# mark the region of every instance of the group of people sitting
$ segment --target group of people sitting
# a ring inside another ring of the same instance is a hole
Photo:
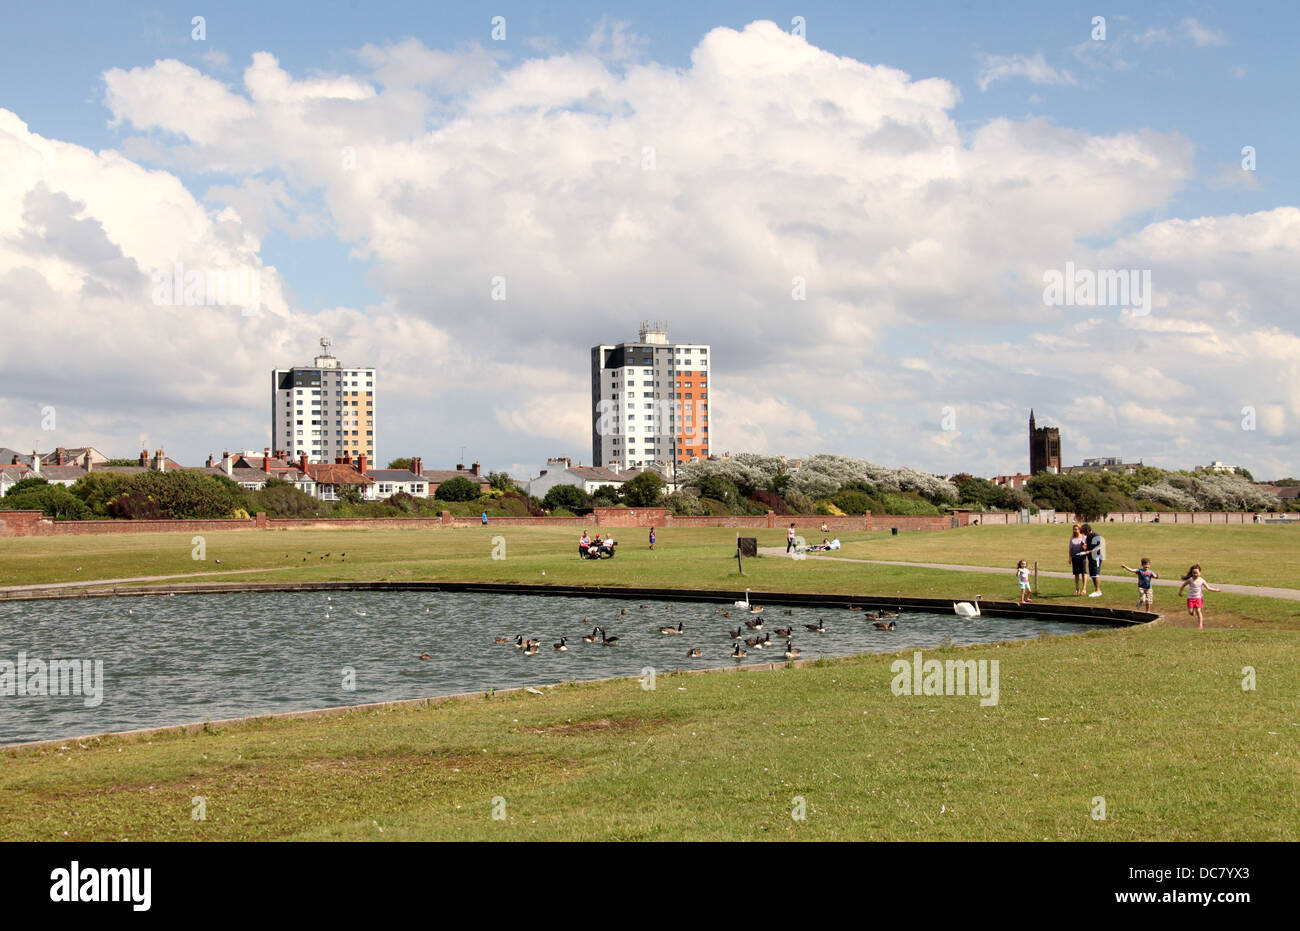
[[[841,544],[838,538],[831,540],[824,538],[823,543],[819,545],[815,545],[807,547],[807,552],[819,551],[840,550]]]
[[[583,558],[608,558],[614,556],[616,543],[613,537],[612,533],[603,539],[599,533],[593,540],[585,529],[579,541],[579,555]]]

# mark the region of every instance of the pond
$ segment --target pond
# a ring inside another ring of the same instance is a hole
[[[615,676],[636,676],[648,665],[660,672],[783,661],[784,641],[774,630],[793,625],[793,640],[805,659],[873,652],[1019,639],[1094,629],[1094,625],[1036,619],[960,618],[952,614],[902,613],[893,632],[877,631],[864,611],[767,605],[761,633],[743,629],[749,614],[740,608],[723,617],[717,604],[490,593],[335,591],[125,597],[0,603],[0,744],[236,717]],[[771,636],[773,644],[736,661],[729,632],[739,626],[747,637]],[[598,624],[619,641],[610,647],[581,640]],[[540,652],[529,657],[512,645],[516,635],[541,639]],[[657,628],[681,623],[685,633],[665,636]],[[826,633],[812,633],[803,626],[822,620]],[[569,638],[566,653],[552,649],[562,636]],[[76,660],[74,678],[69,664],[57,670],[59,660]]]

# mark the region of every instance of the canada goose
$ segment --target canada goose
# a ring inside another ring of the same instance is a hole
[[[517,636],[514,642],[515,649],[521,649],[525,647],[525,642],[521,635],[517,635]]]
[[[882,610],[878,613],[879,619],[885,619],[896,618],[899,616],[899,612],[890,612]]]
[[[748,653],[743,649],[739,643],[737,643],[732,654],[733,658],[744,658]]]
[[[617,643],[619,639],[617,636],[611,637],[606,636],[604,631],[602,628],[601,635],[602,639],[601,640],[602,645],[613,645]]]
[[[820,619],[816,624],[805,624],[806,629],[813,632],[822,633],[826,632],[826,628],[824,626],[824,621]]]
[[[770,635],[764,634],[760,640],[758,645],[760,648],[770,646],[771,642]]]
[[[777,628],[774,632],[780,637],[790,638],[792,631],[792,626],[791,627]]]
[[[761,638],[747,638],[744,642],[749,648],[762,648],[762,642]]]
[[[747,609],[751,607],[749,600],[750,589],[745,590],[745,601],[737,601],[733,603],[733,607],[739,607]]]
[[[880,630],[890,631],[894,630],[896,626],[896,622],[891,620],[887,622],[883,621],[878,621],[873,623],[873,628]]]
[[[761,614],[764,610],[763,606],[757,605],[753,605],[749,610],[750,614],[756,615]]]
[[[974,603],[962,602],[953,604],[953,608],[956,615],[964,617],[981,617],[979,602],[982,596],[977,594]]]
[[[584,635],[582,639],[586,642],[593,643],[599,642],[601,629],[600,627],[595,627],[590,635]]]
[[[496,644],[505,644],[510,642],[508,637],[495,637],[493,643]]]
[[[687,651],[687,658],[698,658],[702,656],[702,652],[700,648],[693,648]]]
[[[732,639],[739,639],[742,635],[739,625],[734,631],[729,631],[729,634]]]
[[[540,650],[540,644],[535,641],[530,640],[527,643],[522,654],[527,656],[536,655]]]
[[[568,650],[566,637],[562,637],[560,642],[553,644],[553,648],[557,651],[564,652]]]
[[[658,627],[659,633],[664,634],[680,634],[684,632],[683,624],[680,621],[677,627],[667,626]]]
[[[422,660],[427,660],[431,658],[431,654],[427,652],[421,653],[419,658]]]
[[[751,630],[762,630],[763,623],[761,619],[755,619],[757,620],[744,621],[745,627]]]
[[[791,641],[787,641],[784,653],[785,659],[792,659],[801,655],[801,650],[793,646]]]

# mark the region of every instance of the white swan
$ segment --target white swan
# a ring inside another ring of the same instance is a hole
[[[748,609],[751,607],[749,600],[750,589],[745,590],[745,601],[738,601],[734,602],[734,606],[736,607]]]
[[[974,604],[967,602],[953,603],[953,609],[956,615],[964,617],[981,617],[979,603],[981,596],[976,594]]]

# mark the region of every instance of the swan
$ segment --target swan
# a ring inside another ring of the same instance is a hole
[[[964,617],[981,617],[979,602],[982,596],[976,594],[974,604],[967,602],[953,603],[953,609],[956,615]]]
[[[745,591],[745,601],[736,601],[733,606],[736,607],[748,609],[751,607],[749,599],[749,595],[751,590],[747,588]]]

